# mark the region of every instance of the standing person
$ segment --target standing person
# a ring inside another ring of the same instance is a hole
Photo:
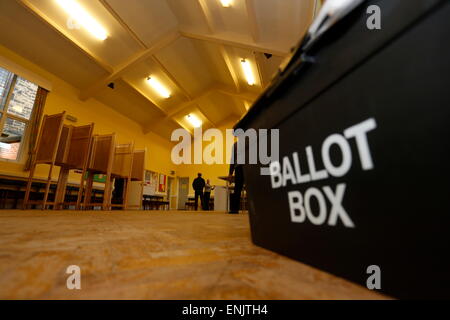
[[[239,212],[241,195],[242,189],[243,189],[244,181],[243,164],[238,162],[238,153],[237,142],[235,142],[233,146],[232,159],[229,170],[229,176],[230,182],[234,172],[235,177],[234,178],[234,183],[235,183],[233,192],[230,196],[230,209],[229,214],[236,214]]]
[[[204,192],[204,197],[203,195],[204,201],[204,205],[203,210],[208,210],[210,209],[209,206],[211,191],[214,190],[215,186],[211,186],[210,184],[210,180],[208,178],[206,181]]]
[[[198,173],[198,177],[193,181],[192,186],[195,192],[195,198],[194,202],[195,210],[198,210],[198,199],[200,196],[201,205],[203,209],[204,207],[203,190],[205,186],[205,181],[202,177],[202,173]]]

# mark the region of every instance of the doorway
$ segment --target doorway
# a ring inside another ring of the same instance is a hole
[[[178,180],[178,209],[181,210],[179,209],[185,210],[186,208],[186,203],[188,199],[189,189],[189,177],[179,177]]]
[[[167,196],[169,203],[169,209],[174,210],[178,209],[177,208],[177,201],[178,195],[175,183],[175,179],[172,177],[168,177],[168,183]]]

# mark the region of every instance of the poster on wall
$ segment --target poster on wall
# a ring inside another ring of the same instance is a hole
[[[154,194],[158,191],[158,173],[154,172],[151,172],[151,181],[150,185]]]
[[[162,193],[166,192],[166,175],[162,174],[160,174],[159,177],[159,185],[158,192]]]
[[[150,171],[146,171],[145,176],[144,194],[147,195],[155,195],[157,191],[158,187],[158,173],[157,173]]]

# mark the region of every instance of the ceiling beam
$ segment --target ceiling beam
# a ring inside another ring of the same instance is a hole
[[[261,86],[264,89],[266,87],[266,83],[265,78],[263,74],[262,65],[262,59],[261,59],[263,54],[256,52],[253,53],[256,64],[257,69],[260,82]]]
[[[219,92],[226,95],[239,98],[239,99],[251,102],[255,102],[259,95],[251,92],[240,92],[238,93],[231,90],[224,86],[218,85],[214,87],[213,86],[212,91],[214,91]]]
[[[165,116],[167,115],[166,111],[147,94],[145,92],[134,85],[127,80],[123,78],[121,78],[122,81],[127,84],[130,88],[134,90],[140,95],[147,100],[157,107],[163,116]]]
[[[137,35],[129,26],[120,16],[112,7],[107,1],[108,0],[98,0],[103,6],[114,18],[127,32],[143,49],[147,49],[148,47]]]
[[[200,95],[190,100],[180,104],[173,109],[169,111],[166,117],[168,118],[172,118],[173,117],[177,114],[190,107],[194,104],[198,103],[198,101],[206,97],[211,93],[212,93],[212,90],[207,90]]]
[[[201,106],[200,104],[197,104],[197,107],[202,114],[206,119],[212,126],[212,127],[216,127],[216,124],[207,114]]]
[[[131,28],[120,16],[109,4],[106,0],[98,0],[105,8],[115,19],[127,32],[143,49],[148,49],[148,47],[138,36]],[[179,89],[189,100],[191,97],[190,95],[184,87],[182,87],[178,80],[174,77],[162,63],[155,55],[156,54],[151,54],[150,57],[159,67],[166,75]],[[152,99],[148,97],[149,100],[156,105],[157,105]],[[146,93],[140,92],[145,97],[147,97]],[[137,88],[134,88],[138,91],[141,91]]]
[[[174,30],[169,32],[163,36],[153,45],[147,49],[140,52],[134,55],[118,66],[114,68],[114,71],[109,75],[101,79],[82,91],[79,98],[83,101],[93,96],[107,85],[120,77],[134,66],[139,63],[146,60],[150,57],[156,52],[169,45],[179,38],[180,35],[178,31]]]
[[[228,35],[207,34],[197,33],[192,32],[188,31],[180,30],[181,36],[189,38],[194,39],[211,42],[213,43],[231,46],[258,52],[268,53],[277,56],[284,57],[290,53],[288,49],[284,50],[277,47],[273,45],[263,44],[252,42],[240,40],[235,38]]]
[[[151,57],[152,59],[159,67],[168,78],[174,83],[187,99],[192,99],[192,97],[188,92],[179,82],[176,78],[163,64],[155,55],[152,55]]]
[[[200,95],[196,97],[191,100],[184,102],[180,104],[171,110],[166,114],[166,119],[173,119],[176,115],[189,108],[196,104],[197,104],[197,107],[208,120],[211,124],[215,125],[213,121],[207,116],[205,111],[198,105],[199,101],[208,96],[213,92],[217,92],[249,102],[253,102],[257,99],[257,95],[252,93],[247,92],[243,92],[237,93],[227,89],[221,86],[214,86],[205,91]]]
[[[237,92],[241,92],[241,88],[239,78],[235,69],[234,68],[227,49],[224,45],[219,45],[219,49],[223,59],[227,67],[229,73],[233,81],[236,88]]]
[[[113,68],[103,60],[82,44],[72,36],[63,28],[53,21],[34,5],[28,0],[15,0],[20,4],[40,19],[48,25],[55,31],[61,35],[72,44],[76,47],[89,58],[98,65],[106,71],[110,73],[113,72]]]
[[[211,12],[208,6],[207,5],[205,0],[197,0],[201,9],[201,12],[205,20],[208,30],[210,33],[214,33],[215,28],[214,25],[214,20]]]
[[[250,29],[250,33],[254,42],[257,43],[260,41],[260,35],[257,20],[254,0],[245,0],[245,3],[247,15],[247,19]]]

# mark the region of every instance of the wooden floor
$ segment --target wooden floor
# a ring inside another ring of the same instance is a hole
[[[248,215],[232,215],[221,213],[141,211],[87,212],[63,211],[16,211],[0,210],[0,298],[5,299],[378,299],[382,296],[354,284],[255,246],[250,242]],[[70,265],[78,265],[81,269],[81,290],[68,290],[66,286],[66,268]]]

